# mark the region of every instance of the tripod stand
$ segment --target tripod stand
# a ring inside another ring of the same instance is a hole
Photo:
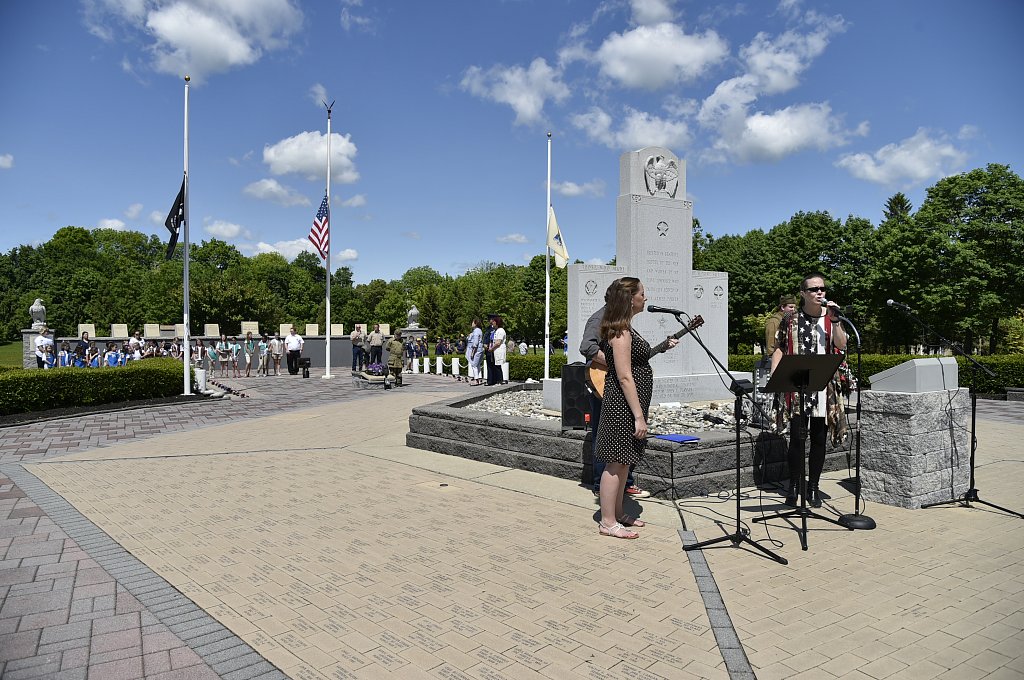
[[[1003,512],[1014,515],[1024,519],[1024,514],[1019,513],[983,500],[979,496],[978,490],[975,485],[975,466],[977,445],[976,428],[977,398],[976,387],[976,370],[980,370],[990,377],[996,377],[994,372],[976,360],[957,343],[951,341],[943,336],[913,313],[909,308],[889,300],[889,304],[903,313],[917,323],[927,332],[939,339],[943,346],[948,347],[971,363],[971,384],[969,390],[971,405],[970,458],[970,476],[969,487],[962,497],[921,505],[921,509],[953,504],[961,504],[968,508],[972,502],[982,504]]]
[[[799,508],[771,516],[754,518],[753,522],[800,516],[802,525],[799,530],[801,546],[804,551],[808,550],[807,537],[807,518],[811,517],[842,526],[840,522],[832,518],[818,514],[807,508],[806,501],[806,490],[807,486],[805,461],[806,443],[809,429],[809,421],[805,407],[805,396],[823,390],[837,370],[843,359],[843,355],[835,354],[818,355],[784,355],[778,364],[764,391],[781,393],[796,392],[800,403],[800,414],[801,424],[798,435],[800,439],[800,492],[801,504]]]
[[[741,431],[742,401],[744,394],[752,394],[754,387],[749,380],[737,380],[709,349],[695,332],[693,336],[708,356],[731,380],[730,390],[735,396],[734,410],[735,428],[735,470],[736,478],[735,501],[735,529],[734,533],[688,545],[684,545],[684,550],[690,551],[723,542],[730,541],[735,548],[744,543],[749,544],[772,559],[784,565],[789,564],[787,559],[771,551],[752,539],[742,530],[740,517],[741,463]],[[683,323],[677,314],[676,319]]]

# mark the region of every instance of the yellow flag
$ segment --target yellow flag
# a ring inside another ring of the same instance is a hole
[[[555,257],[556,266],[560,268],[564,268],[568,261],[568,254],[567,249],[556,219],[553,206],[549,208],[549,215],[547,227],[547,245],[552,251]]]

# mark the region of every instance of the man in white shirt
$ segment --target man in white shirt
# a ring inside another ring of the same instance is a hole
[[[352,371],[360,371],[363,369],[364,361],[362,350],[363,336],[360,328],[356,326],[350,335],[350,339],[352,346]]]
[[[284,341],[287,352],[287,362],[289,374],[297,375],[299,371],[299,361],[304,341],[296,332],[293,326]]]
[[[49,330],[45,325],[39,329],[39,333],[34,340],[35,354],[36,355],[37,367],[41,369],[45,367],[47,355],[47,348],[53,348],[53,341],[49,334]]]
[[[368,338],[370,347],[370,354],[368,363],[382,363],[382,352],[384,341],[384,337],[380,330],[380,324],[375,324],[373,331],[368,334]]]

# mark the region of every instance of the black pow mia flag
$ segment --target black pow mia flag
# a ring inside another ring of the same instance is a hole
[[[167,261],[172,258],[176,244],[178,240],[180,227],[184,220],[185,177],[183,177],[181,187],[165,222],[166,227],[170,233],[166,257]]]

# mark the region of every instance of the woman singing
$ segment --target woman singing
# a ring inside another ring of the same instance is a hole
[[[648,434],[647,417],[653,389],[653,373],[649,363],[652,353],[651,346],[631,326],[632,318],[645,308],[646,298],[643,284],[637,278],[623,277],[613,282],[606,293],[605,311],[600,328],[600,346],[607,359],[608,367],[595,455],[607,464],[600,481],[599,491],[601,515],[599,530],[602,535],[626,539],[636,539],[640,535],[627,527],[643,527],[646,523],[623,512],[623,498],[629,466],[638,462],[644,453]],[[668,347],[674,347],[679,341],[670,337]]]

